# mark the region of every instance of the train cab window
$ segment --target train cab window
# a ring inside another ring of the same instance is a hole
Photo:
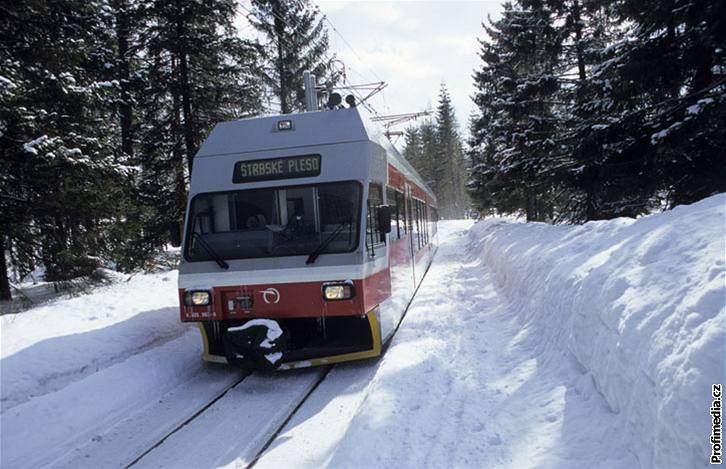
[[[325,241],[324,253],[352,252],[357,248],[360,225],[360,212],[362,188],[358,182],[349,181],[314,185],[280,187],[199,194],[193,198],[190,207],[185,257],[190,262],[211,260],[217,257],[224,259],[237,259],[301,255],[310,255]]]
[[[372,183],[369,186],[369,193],[367,202],[366,221],[366,245],[369,251],[372,255],[376,254],[376,247],[384,244],[384,237],[380,235],[380,230],[378,224],[378,207],[383,204],[382,186],[380,184]]]

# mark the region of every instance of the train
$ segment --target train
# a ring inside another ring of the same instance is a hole
[[[181,321],[197,323],[202,337],[204,360],[256,370],[284,370],[378,357],[397,328],[437,249],[437,202],[433,192],[377,126],[353,106],[236,120],[217,124],[201,146],[194,160],[182,234],[178,284]]]

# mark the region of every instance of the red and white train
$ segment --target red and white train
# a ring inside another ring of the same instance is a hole
[[[179,271],[180,320],[199,324],[203,339],[205,360],[257,368],[286,369],[340,362],[378,356],[384,343],[392,336],[433,257],[436,247],[436,200],[432,192],[388,140],[353,108],[338,109],[219,123],[202,146],[194,161],[184,232],[183,257]]]

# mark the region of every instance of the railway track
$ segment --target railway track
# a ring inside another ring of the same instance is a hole
[[[52,467],[102,467],[113,466],[126,468],[163,467],[203,467],[233,465],[237,467],[253,468],[302,406],[328,376],[334,365],[329,366],[281,372],[244,374],[210,367],[196,378],[172,391],[147,407],[125,417],[76,449],[53,462]],[[382,353],[386,352],[390,342],[385,344]]]
[[[267,435],[263,440],[257,439],[254,445],[247,448],[240,456],[245,459],[251,455],[250,461],[246,467],[252,468],[265,451],[269,447],[292,417],[325,378],[334,365],[307,370],[307,374],[317,374],[308,389],[304,389],[291,404],[295,404],[284,415],[267,422],[266,428],[257,428],[261,435]],[[181,423],[176,426],[138,455],[130,462],[122,467],[126,469],[133,467],[144,467],[151,464],[154,457],[153,453],[176,435],[195,424],[208,411],[225,398],[228,394],[244,384],[246,380],[253,376],[270,381],[275,381],[276,377],[269,374],[245,374],[211,399]],[[222,429],[217,428],[217,432],[223,432]]]
[[[178,453],[179,449],[188,450],[197,440],[196,436],[209,430],[209,423],[204,420],[217,420],[209,413],[215,411],[215,405],[234,410],[236,406],[249,408],[254,405],[248,398],[258,390],[263,394],[267,390],[259,390],[259,386],[287,379],[291,375],[313,378],[309,380],[302,379],[303,383],[289,399],[280,402],[287,410],[283,413],[275,412],[275,406],[267,406],[276,415],[250,422],[258,424],[254,430],[257,435],[253,435],[243,446],[225,446],[224,450],[228,452],[230,458],[235,457],[235,467],[253,468],[264,453],[277,438],[291,419],[329,374],[336,365],[276,373],[257,373],[244,375],[221,391],[191,415],[137,455],[132,461],[124,465],[124,469],[148,467],[171,466],[179,462],[167,457]],[[214,426],[214,432],[220,435],[234,434],[224,427]],[[216,449],[212,449],[208,454],[209,461],[220,456]],[[271,393],[266,397],[274,401],[279,398],[279,394]],[[260,380],[247,390],[243,389],[252,380]],[[390,341],[384,344],[382,355],[387,351]],[[240,399],[232,397],[235,392],[239,393]],[[223,459],[214,464],[230,462]],[[240,422],[232,420],[232,427]],[[192,463],[196,468],[199,464]],[[208,448],[214,447],[199,445]],[[401,321],[396,328],[400,327]]]
[[[144,457],[156,448],[160,446],[169,438],[198,417],[205,411],[221,399],[232,389],[241,383],[250,374],[247,373],[221,391],[185,420],[168,432],[160,439],[155,443],[135,457],[132,461],[125,465],[124,468],[127,469],[135,465]]]
[[[126,468],[163,467],[203,467],[228,465],[234,462],[236,467],[252,467],[259,458],[275,439],[290,419],[332,369],[332,366],[313,368],[282,373],[255,373],[243,376],[212,398],[183,421],[149,444],[128,463],[122,465]]]
[[[253,468],[259,459],[265,452],[296,413],[298,410],[310,396],[325,379],[328,375],[330,371],[335,365],[331,365],[324,367],[320,378],[293,410],[278,427],[256,454],[252,461],[245,468],[249,469]]]

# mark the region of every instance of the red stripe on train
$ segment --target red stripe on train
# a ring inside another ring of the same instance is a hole
[[[361,280],[354,280],[355,296],[350,300],[325,301],[322,294],[323,282],[277,283],[249,285],[214,287],[212,293],[213,300],[211,306],[186,306],[184,302],[185,289],[179,289],[181,321],[226,320],[242,320],[256,318],[284,318],[359,315],[364,314],[391,296],[390,269],[385,269]],[[251,307],[242,309],[247,298],[251,299]]]

